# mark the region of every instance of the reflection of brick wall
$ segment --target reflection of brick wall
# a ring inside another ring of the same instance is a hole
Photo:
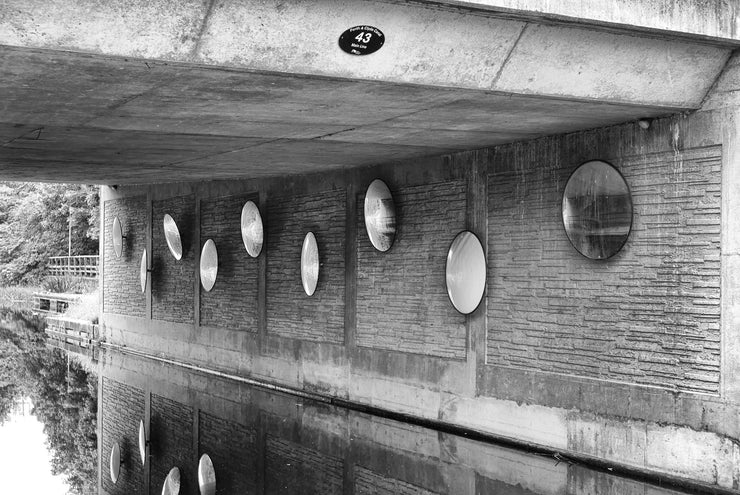
[[[190,195],[152,202],[152,231],[153,271],[151,276],[152,284],[152,319],[183,323],[193,323],[194,315],[194,266],[197,248],[193,234],[195,229],[194,196]],[[171,254],[164,234],[163,219],[165,214],[170,214],[176,222],[181,235],[183,247],[183,257],[179,262]]]
[[[150,479],[151,493],[160,493],[165,479],[172,467],[179,467],[182,485],[180,493],[183,495],[198,494],[197,473],[197,466],[194,466],[193,445],[193,411],[191,407],[153,394],[151,398],[151,439],[150,450],[151,456]]]
[[[146,300],[145,295],[141,290],[139,273],[141,256],[146,247],[147,233],[147,225],[146,196],[141,196],[121,199],[109,200],[104,203],[104,260],[103,303],[105,312],[131,316],[144,317],[146,313]],[[112,227],[115,216],[119,216],[125,238],[122,257],[117,258],[113,249],[112,240]]]
[[[102,397],[102,450],[101,457],[103,490],[112,495],[118,494],[125,495],[140,494],[144,492],[144,473],[138,449],[138,434],[140,421],[145,418],[145,397],[143,391],[103,377]],[[115,485],[111,481],[109,468],[110,454],[113,444],[116,440],[120,445],[123,464],[121,467],[119,479]]]
[[[466,211],[466,183],[460,180],[399,188],[393,191],[397,217],[397,233],[393,246],[385,253],[378,252],[370,242],[364,224],[364,192],[358,196],[357,344],[362,346],[460,359],[465,359],[466,332],[465,318],[454,309],[447,296],[445,274],[446,258],[449,247],[456,234],[465,229]]]
[[[528,148],[504,147],[497,153],[489,177],[489,306],[487,358],[489,363],[693,391],[717,393],[719,388],[720,344],[720,210],[721,150],[716,148],[627,157],[614,161],[630,185],[634,206],[634,221],[631,235],[622,251],[608,261],[587,260],[572,248],[564,232],[560,215],[562,193],[569,175],[581,162],[571,162],[570,151],[553,139],[549,146],[537,141]]]
[[[259,258],[252,258],[245,249],[241,235],[241,210],[246,201],[251,200],[258,204],[257,194],[252,194],[212,199],[202,199],[201,204],[201,247],[209,238],[213,239],[217,249],[219,265],[217,279],[212,291],[207,292],[201,288],[200,311],[201,325],[223,327],[238,330],[257,332],[258,322]]]
[[[342,190],[304,196],[294,196],[279,198],[270,198],[267,219],[267,313],[269,333],[298,339],[342,343],[344,339],[345,237],[346,193]],[[313,231],[317,240],[321,265],[318,286],[313,296],[306,296],[301,283],[300,267],[301,251],[304,238],[309,231]]]
[[[242,494],[257,493],[258,455],[255,431],[237,423],[232,422],[201,412],[199,416],[199,456],[205,454],[210,456],[217,474],[217,481],[218,493],[231,494]]]
[[[294,443],[268,436],[266,441],[265,476],[265,492],[272,495],[287,494],[323,495],[343,493],[343,459],[328,456]]]
[[[436,493],[403,481],[384,476],[359,466],[354,466],[355,486],[355,495],[434,495]]]

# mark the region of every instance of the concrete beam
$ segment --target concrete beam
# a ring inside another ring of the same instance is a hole
[[[94,0],[6,1],[0,15],[0,45],[78,51],[98,54],[164,60],[253,70],[506,92],[614,102],[696,108],[728,58],[730,48],[687,41],[668,41],[645,36],[639,37],[577,26],[549,25],[484,12],[442,9],[422,3],[322,0],[314,2],[281,2],[274,0],[205,2],[193,0],[173,4],[165,0],[109,2]],[[373,25],[385,33],[385,45],[375,54],[359,57],[340,51],[337,41],[341,33],[355,25]],[[601,11],[584,7],[585,12]]]
[[[687,36],[716,41],[740,43],[740,11],[737,3],[731,0],[619,0],[597,1],[509,0],[441,0],[431,1],[419,0],[420,3],[483,9],[491,12],[552,21],[589,24],[641,31],[668,34],[672,36]]]

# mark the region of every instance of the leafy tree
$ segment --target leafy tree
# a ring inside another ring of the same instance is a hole
[[[10,182],[0,182],[0,284],[13,285],[24,283],[37,283],[42,276],[47,259],[52,256],[66,255],[68,251],[69,225],[72,224],[72,255],[97,254],[99,233],[99,202],[98,187],[73,184],[53,184]]]

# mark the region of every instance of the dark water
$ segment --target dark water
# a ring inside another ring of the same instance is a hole
[[[68,355],[45,345],[41,321],[24,313],[0,312],[0,419],[20,397],[32,397],[36,415],[45,425],[55,471],[64,475],[75,494],[160,494],[167,475],[174,466],[181,472],[181,494],[198,494],[198,462],[204,453],[212,459],[216,477],[217,494],[410,494],[531,495],[596,494],[657,495],[684,492],[617,476],[607,470],[596,470],[548,455],[526,452],[339,407],[327,403],[280,393],[138,356],[109,351],[100,353],[96,363]],[[115,485],[110,478],[110,453],[115,442],[121,447],[120,475]],[[138,435],[142,421],[149,440],[144,464],[140,456]],[[99,434],[102,450],[98,453]]]
[[[161,493],[163,481],[172,467],[180,468],[183,494],[199,494],[197,466],[200,456],[207,453],[213,461],[219,494],[495,494],[499,495],[548,494],[653,494],[684,493],[620,477],[549,456],[528,453],[290,395],[275,392],[134,356],[108,352],[101,355],[103,420],[103,488],[109,493],[148,493]],[[125,460],[117,485],[110,483],[107,463],[113,441],[120,442]],[[150,444],[146,466],[139,458],[136,434],[142,418],[147,426]]]

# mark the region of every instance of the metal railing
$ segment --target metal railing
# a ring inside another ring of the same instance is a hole
[[[90,278],[94,278],[98,276],[99,255],[85,255],[83,256],[64,256],[50,257],[48,264],[48,274],[56,276],[66,276]]]

